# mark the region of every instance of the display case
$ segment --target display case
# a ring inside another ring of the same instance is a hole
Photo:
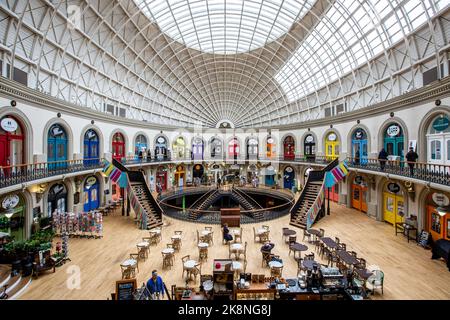
[[[232,260],[228,259],[215,259],[213,265],[213,296],[214,300],[231,300],[233,296],[234,288],[234,271],[232,267]]]
[[[251,284],[250,288],[246,289],[236,289],[235,292],[235,300],[275,300],[275,296],[277,291],[276,289],[269,289],[266,284]]]

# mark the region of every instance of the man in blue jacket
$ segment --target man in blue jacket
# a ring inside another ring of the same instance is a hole
[[[151,295],[152,299],[157,300],[155,299],[159,300],[162,296],[162,299],[164,299],[164,285],[161,277],[157,275],[157,270],[153,270],[152,273],[152,277],[148,280],[147,284],[147,288],[149,292]]]

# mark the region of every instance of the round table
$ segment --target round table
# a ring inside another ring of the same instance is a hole
[[[188,260],[184,263],[184,267],[187,269],[191,269],[195,267],[198,263],[197,261],[193,260]]]
[[[244,249],[242,244],[238,243],[235,243],[230,245],[230,250],[235,251],[240,251]]]
[[[166,248],[161,251],[163,254],[172,254],[176,251],[172,248]]]
[[[181,235],[174,235],[170,238],[173,239],[180,239],[181,241]]]
[[[237,277],[239,272],[242,270],[242,263],[237,261],[233,261],[232,263],[232,267],[234,271],[235,275],[235,277]]]
[[[319,236],[320,236],[320,231],[316,229],[308,229],[307,232],[308,233],[314,236],[312,237],[314,238],[313,241],[316,241],[316,237]]]
[[[137,247],[143,247],[147,248],[149,247],[149,243],[146,241],[142,241],[144,242],[137,243]]]
[[[282,263],[278,261],[270,261],[268,265],[269,265],[270,268],[275,267],[275,268],[279,268],[283,267],[283,263]]]
[[[203,236],[207,236],[212,233],[212,231],[206,230],[202,230],[201,233]]]
[[[137,261],[134,259],[128,259],[124,261],[123,261],[121,265],[124,266],[133,266],[137,264]]]
[[[301,253],[302,251],[306,251],[308,250],[308,246],[305,245],[300,243],[294,242],[296,243],[291,244],[290,247],[290,251],[291,249],[294,253],[294,258],[296,258],[296,252],[299,252],[299,258],[301,258]]]
[[[205,248],[209,247],[209,244],[208,243],[200,242],[199,244],[198,242],[198,247],[201,248]]]
[[[303,262],[302,263],[305,268],[309,270],[313,270],[315,265],[316,266],[319,267],[320,265],[316,261],[312,260],[303,260]]]
[[[259,235],[267,232],[270,230],[263,228],[261,228],[257,230],[257,234]]]
[[[285,229],[284,231],[283,229],[283,236],[287,237],[288,236],[296,235],[296,231],[294,230],[289,229]]]
[[[161,232],[161,230],[157,229],[153,230],[149,230],[149,233],[160,234]]]

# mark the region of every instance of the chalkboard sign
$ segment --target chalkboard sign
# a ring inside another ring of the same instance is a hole
[[[419,240],[418,242],[422,247],[427,248],[429,247],[429,240],[430,236],[429,232],[422,230],[419,236]]]
[[[126,280],[122,280],[116,281],[116,300],[133,300],[134,298],[134,293],[137,287],[136,279],[128,279]]]

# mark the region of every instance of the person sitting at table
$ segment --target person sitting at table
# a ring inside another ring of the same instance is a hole
[[[153,270],[152,273],[152,277],[148,280],[147,284],[147,288],[153,300],[160,300],[161,296],[163,300],[164,298],[164,285],[161,277],[157,275],[157,270]]]
[[[261,248],[261,252],[268,252],[270,253],[273,248],[274,248],[275,244],[270,242],[265,242],[263,246]]]
[[[223,226],[223,239],[227,242],[231,241],[233,240],[233,236],[230,233],[230,229],[229,231],[228,225],[226,222]]]

